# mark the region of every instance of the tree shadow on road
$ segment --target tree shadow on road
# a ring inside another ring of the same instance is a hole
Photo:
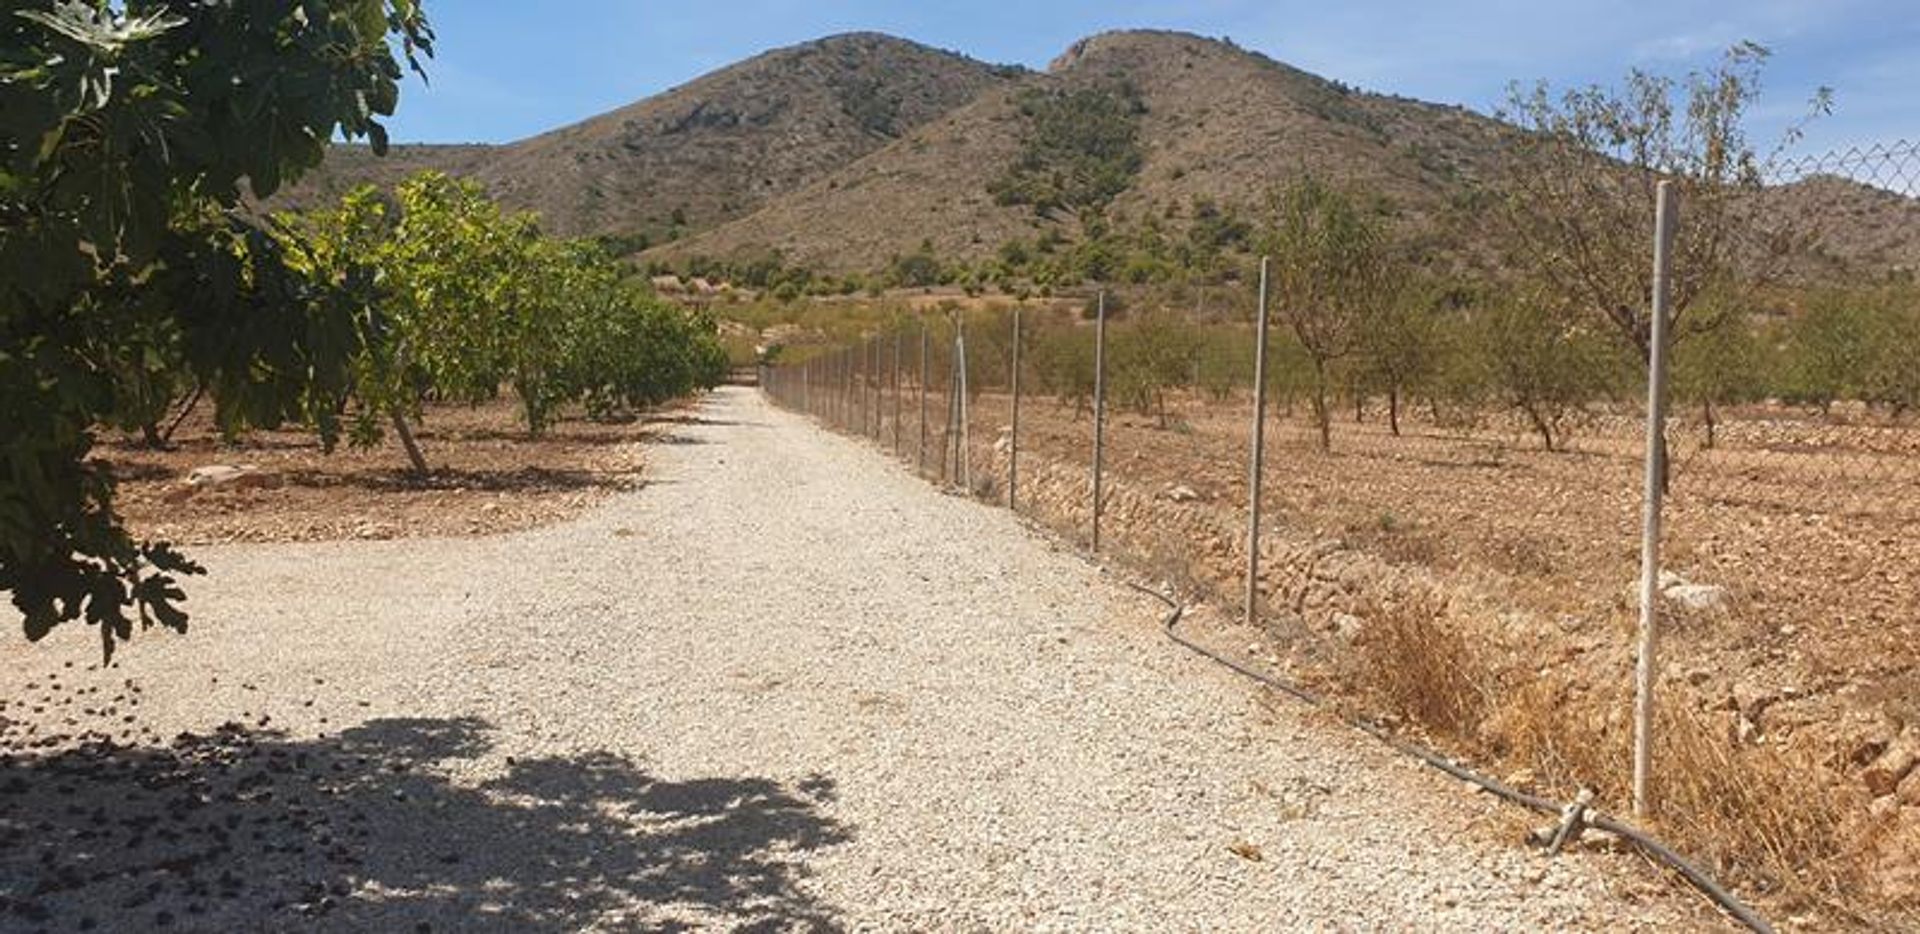
[[[588,927],[659,930],[719,927],[776,930],[835,930],[836,914],[803,888],[807,853],[850,840],[850,831],[818,810],[835,792],[831,780],[817,777],[789,785],[763,778],[662,779],[611,753],[498,761],[480,720],[377,720],[325,739],[303,740],[229,723],[207,735],[182,734],[166,745],[125,745],[95,733],[51,738],[0,711],[0,928],[232,930],[276,929],[573,931]]]

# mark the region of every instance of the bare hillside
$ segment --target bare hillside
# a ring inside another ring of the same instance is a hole
[[[1023,128],[1015,100],[1020,89],[1127,86],[1143,104],[1139,130],[1145,162],[1130,188],[1114,202],[1120,216],[1178,218],[1200,197],[1223,203],[1256,201],[1282,177],[1303,170],[1366,186],[1417,212],[1434,208],[1493,170],[1505,124],[1466,110],[1359,92],[1226,43],[1179,33],[1138,31],[1103,34],[1077,43],[1046,72],[998,90],[749,217],[657,251],[659,257],[722,256],[778,250],[790,260],[841,270],[869,269],[929,238],[943,257],[974,258],[990,253],[1008,236],[1030,235],[1053,226],[1070,237],[1078,225],[1071,217],[1042,218],[1025,206],[996,204],[987,187],[1018,153]]]
[[[283,207],[309,204],[365,181],[384,183],[427,167],[475,178],[510,207],[540,212],[550,230],[563,234],[649,234],[659,239],[740,217],[851,162],[974,98],[1018,73],[893,37],[859,32],[768,52],[621,109],[520,142],[494,147],[452,146],[397,147],[398,158],[377,161],[363,147],[337,146],[325,167],[279,201]]]
[[[1152,222],[1177,235],[1192,220],[1197,202],[1254,207],[1287,177],[1306,172],[1383,195],[1404,223],[1418,229],[1496,178],[1518,130],[1472,110],[1359,91],[1221,40],[1165,31],[1121,31],[1077,41],[1043,73],[992,65],[876,33],[849,34],[769,52],[620,110],[504,146],[401,146],[382,161],[362,147],[337,147],[324,168],[274,204],[297,207],[336,197],[353,183],[390,183],[427,167],[477,179],[508,206],[542,213],[549,231],[571,235],[620,235],[660,260],[778,258],[827,273],[871,272],[929,242],[942,261],[980,261],[1014,238],[1077,237],[1083,228],[1074,210],[1011,202],[994,191],[1031,139],[1033,98],[1097,92],[1124,96],[1138,158],[1102,210],[1123,226]],[[1773,207],[1820,233],[1810,269],[1912,268],[1920,252],[1913,199],[1819,174],[1769,194]],[[1489,253],[1467,224],[1459,252]]]

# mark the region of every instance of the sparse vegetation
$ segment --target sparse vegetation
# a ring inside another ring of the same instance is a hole
[[[1066,90],[1029,89],[1018,96],[1018,111],[1026,121],[1022,151],[1012,166],[988,187],[1000,204],[1029,206],[1042,215],[1062,210],[1081,217],[1099,214],[1116,196],[1128,188],[1144,161],[1138,139],[1138,119],[1144,108],[1137,90],[1124,83],[1115,86]]]

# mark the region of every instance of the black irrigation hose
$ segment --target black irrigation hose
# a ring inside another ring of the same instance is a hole
[[[1596,812],[1587,817],[1587,823],[1630,842],[1647,857],[1676,872],[1742,924],[1758,934],[1774,934],[1768,922],[1689,861],[1642,830]],[[1459,764],[1423,746],[1396,737],[1378,725],[1357,718],[1340,715],[1346,723],[1398,751],[1505,800],[1542,813],[1559,816],[1566,808],[1559,803],[1521,791]],[[1263,685],[1289,695],[1313,707],[1331,710],[1325,699],[1313,691],[1251,667],[1183,636],[1177,629],[1185,614],[1185,606],[1163,593],[1129,580],[1126,585],[1167,605],[1170,611],[1163,623],[1163,631],[1174,642]]]

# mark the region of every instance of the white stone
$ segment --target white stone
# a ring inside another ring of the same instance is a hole
[[[1716,585],[1694,584],[1685,584],[1668,588],[1664,592],[1664,597],[1671,603],[1693,612],[1717,612],[1725,609],[1728,594],[1726,588]]]
[[[1190,502],[1199,499],[1199,494],[1190,487],[1183,485],[1177,485],[1167,489],[1163,495],[1168,499],[1177,503]]]

